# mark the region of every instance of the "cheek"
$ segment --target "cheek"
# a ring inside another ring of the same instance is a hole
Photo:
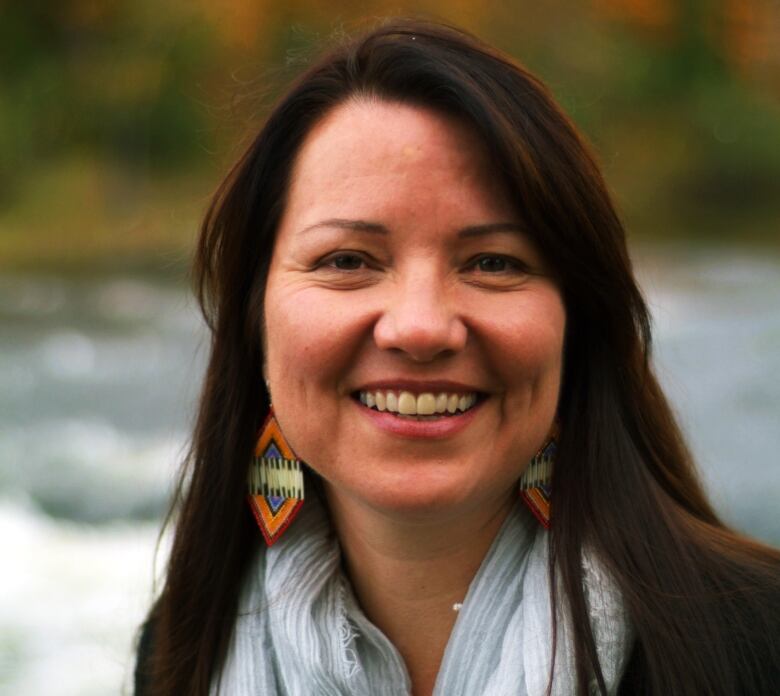
[[[317,414],[317,421],[322,422],[334,418],[340,400],[347,396],[340,383],[354,361],[364,333],[359,308],[346,306],[329,292],[318,288],[291,288],[269,286],[265,305],[266,327],[266,361],[275,411],[292,446],[300,452],[311,449],[313,441],[332,429],[314,427],[314,418],[300,418],[299,413]]]
[[[322,357],[332,350],[334,341],[333,318],[331,314],[320,311],[315,302],[311,301],[310,294],[271,286],[267,294],[265,307],[267,360],[269,368],[269,376],[273,382],[284,382],[300,380],[306,372],[324,364]]]
[[[299,418],[296,414],[312,412],[317,392],[315,385],[322,380],[317,374],[316,366],[325,364],[317,353],[318,347],[324,352],[329,348],[317,339],[327,336],[321,315],[311,311],[310,305],[297,299],[296,295],[270,285],[265,299],[265,336],[267,376],[270,383],[272,402],[275,414],[285,437],[296,454],[305,460],[312,431],[306,418]]]
[[[521,308],[494,314],[497,318],[487,330],[492,338],[488,343],[492,346],[494,358],[493,363],[507,384],[524,384],[530,388],[543,383],[557,388],[561,370],[565,329],[565,310],[556,292],[547,297],[536,298]]]

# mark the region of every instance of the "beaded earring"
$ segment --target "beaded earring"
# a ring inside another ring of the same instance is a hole
[[[262,429],[255,450],[255,456],[249,468],[248,483],[248,502],[268,546],[273,545],[281,536],[301,509],[304,498],[304,487],[302,463],[296,456],[285,438],[271,408]]]
[[[545,529],[550,529],[550,503],[552,474],[557,444],[556,438],[557,434],[557,428],[550,437],[534,456],[521,477],[518,485],[520,496]]]

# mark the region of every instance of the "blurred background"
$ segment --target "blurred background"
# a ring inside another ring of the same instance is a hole
[[[657,363],[718,509],[736,528],[780,545],[780,4],[774,0],[472,0],[400,2],[225,0],[0,2],[0,554],[0,694],[85,694],[129,692],[134,632],[152,598],[154,547],[173,477],[186,448],[208,341],[187,285],[187,270],[200,218],[211,193],[284,85],[333,34],[348,32],[384,16],[415,12],[461,25],[514,55],[543,78],[594,145],[627,227],[640,279],[654,313]],[[157,574],[165,561],[165,538],[157,558]]]

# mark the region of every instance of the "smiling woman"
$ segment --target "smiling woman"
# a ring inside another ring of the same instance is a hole
[[[490,512],[491,521],[470,518],[469,510],[509,510],[513,485],[551,431],[558,399],[565,322],[562,298],[531,239],[523,233],[508,191],[496,178],[485,147],[467,125],[428,110],[374,98],[350,101],[333,109],[307,136],[296,158],[285,208],[279,226],[265,293],[265,358],[277,419],[300,457],[322,474],[331,507],[348,531],[352,503],[396,517],[399,525],[448,510],[448,517],[473,527],[499,525],[502,517]],[[361,404],[360,392],[374,400],[374,408]],[[317,420],[296,417],[301,413],[317,413]]]
[[[204,222],[196,265],[201,303],[213,335],[211,358],[191,451],[174,509],[176,530],[166,582],[141,635],[136,689],[139,694],[518,694],[770,694],[777,685],[780,651],[780,555],[726,529],[703,496],[683,441],[651,369],[649,317],[631,270],[623,232],[592,156],[544,87],[513,61],[455,29],[417,22],[394,22],[337,47],[308,70],[281,100],[245,155],[225,180]]]

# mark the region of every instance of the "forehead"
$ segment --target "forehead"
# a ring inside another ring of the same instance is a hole
[[[404,201],[410,204],[431,205],[445,201],[447,206],[471,206],[473,214],[480,217],[480,209],[499,209],[506,214],[511,208],[503,185],[497,185],[498,178],[485,146],[472,127],[458,119],[426,108],[376,99],[361,98],[348,101],[334,108],[318,122],[305,139],[294,162],[286,213],[299,214],[313,207],[352,205],[373,205]]]
[[[317,159],[325,151],[335,148],[347,154],[359,155],[361,159],[376,157],[380,158],[401,156],[411,161],[443,155],[449,158],[450,165],[456,162],[458,153],[465,155],[483,154],[484,147],[471,127],[459,119],[421,107],[373,98],[355,98],[337,106],[327,113],[308,135],[298,156],[298,161]],[[370,143],[372,148],[366,150],[365,145]]]

